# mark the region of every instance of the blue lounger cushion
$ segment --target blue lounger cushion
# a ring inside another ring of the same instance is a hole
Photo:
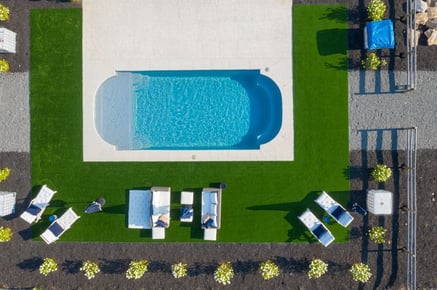
[[[36,216],[41,210],[42,209],[34,205],[30,205],[26,211],[30,213],[31,214]]]
[[[64,230],[59,224],[55,222],[55,223],[52,224],[49,228],[49,229],[55,236],[59,237],[62,233]]]

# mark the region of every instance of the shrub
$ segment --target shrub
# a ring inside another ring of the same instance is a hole
[[[325,274],[327,272],[328,264],[324,262],[320,259],[313,259],[310,264],[309,266],[308,277],[317,279],[318,278]]]
[[[180,263],[174,264],[171,267],[172,273],[173,275],[176,279],[184,277],[187,275],[187,265],[181,262]]]
[[[9,63],[4,59],[0,59],[0,73],[5,73],[9,71],[10,67],[9,68]]]
[[[380,58],[376,55],[377,54],[372,52],[367,56],[365,60],[362,60],[361,65],[362,63],[363,68],[373,70],[377,70],[379,67],[387,65],[387,62],[383,59]]]
[[[11,228],[5,227],[0,227],[0,242],[5,242],[9,241],[12,237],[12,232]]]
[[[372,275],[370,271],[370,269],[368,265],[361,263],[357,263],[353,264],[350,270],[351,274],[352,272],[353,280],[360,282],[365,283],[369,280]]]
[[[369,4],[367,10],[369,20],[370,19],[373,21],[377,21],[382,20],[383,17],[386,10],[386,6],[382,0],[371,0]]]
[[[96,278],[95,277],[95,275],[100,272],[100,269],[97,263],[86,260],[88,261],[83,262],[82,266],[80,269],[88,279]]]
[[[264,280],[268,280],[275,277],[279,276],[280,270],[279,272],[279,267],[273,262],[271,260],[267,260],[261,263],[260,262],[259,270]]]
[[[388,230],[381,226],[377,226],[375,227],[371,227],[368,232],[369,236],[371,240],[378,244],[384,244],[385,242],[385,235],[387,231]]]
[[[224,263],[220,264],[214,273],[214,277],[215,281],[224,285],[230,284],[231,282],[231,280],[234,276],[234,272],[232,266],[230,262],[222,262]]]
[[[54,259],[50,258],[45,258],[40,266],[39,271],[42,275],[47,276],[49,273],[57,271],[57,263]]]
[[[4,169],[0,169],[0,183],[4,181],[9,175],[10,173],[10,169],[8,168],[2,168]]]
[[[392,170],[388,167],[385,165],[381,164],[377,164],[377,166],[372,170],[371,174],[372,178],[379,182],[384,182],[388,180],[388,179],[392,174]]]
[[[129,265],[130,266],[129,268],[126,272],[126,278],[129,279],[138,279],[142,277],[148,270],[149,261],[147,260],[141,260],[139,261],[131,261]]]
[[[9,8],[1,4],[0,5],[0,21],[5,21],[9,19]]]

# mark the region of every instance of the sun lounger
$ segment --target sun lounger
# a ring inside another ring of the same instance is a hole
[[[353,221],[353,217],[346,211],[342,205],[337,202],[330,196],[324,191],[322,193],[315,201],[318,205],[322,208],[335,220],[341,225],[344,227],[347,227]]]
[[[128,228],[135,229],[151,229],[151,217],[150,219],[151,213],[151,190],[129,190],[129,197],[128,220]]]
[[[189,191],[182,191],[181,194],[180,205],[181,203],[180,216],[180,221],[183,222],[192,222],[194,213],[193,208],[193,203],[194,193]]]
[[[202,191],[202,197],[201,220],[201,226],[204,231],[204,240],[216,240],[217,234],[217,230],[220,229],[221,223],[221,197],[222,193],[220,188],[204,188]]]
[[[76,220],[80,218],[73,210],[72,208],[69,208],[64,214],[53,222],[40,236],[47,244],[50,244],[58,240],[62,234],[64,234],[73,224]]]
[[[320,221],[308,208],[303,214],[298,217],[301,221],[318,241],[323,245],[326,247],[332,243],[335,239],[331,232],[327,229],[321,221]]]
[[[170,187],[151,187],[152,197],[152,239],[165,239],[165,229],[170,226],[170,194],[171,190]]]
[[[20,216],[24,220],[30,224],[39,221],[43,213],[49,204],[53,196],[57,192],[47,187],[47,185],[43,185],[37,195],[30,203],[28,207]]]

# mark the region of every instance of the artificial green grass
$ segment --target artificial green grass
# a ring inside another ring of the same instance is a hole
[[[41,222],[33,226],[33,236],[37,238],[49,223],[47,217],[52,214],[60,215],[67,207],[72,207],[82,217],[62,236],[61,241],[98,241],[151,242],[151,230],[135,230],[127,228],[127,194],[129,189],[156,186],[172,186],[171,226],[167,229],[165,242],[203,242],[200,226],[200,193],[202,188],[223,181],[228,184],[223,193],[222,212],[222,226],[218,233],[218,242],[282,242],[315,241],[297,218],[308,206],[322,219],[323,212],[313,201],[321,190],[329,191],[335,199],[345,204],[348,200],[349,182],[344,174],[348,164],[347,71],[345,65],[347,38],[345,5],[323,6],[303,5],[293,7],[293,45],[295,162],[182,162],[154,163],[140,162],[82,162],[82,121],[81,10],[31,10],[31,76],[30,83],[32,183],[37,190],[37,185],[45,184],[58,191]],[[182,224],[178,221],[180,191],[189,189],[195,190],[195,214],[193,223]],[[103,212],[92,214],[82,213],[88,203],[101,195],[107,202]],[[347,241],[347,231],[336,224],[328,224],[337,241]],[[323,43],[331,33],[336,34],[338,42]],[[334,15],[345,21],[328,17],[332,11],[345,11]],[[324,50],[325,45],[330,45],[332,49]]]

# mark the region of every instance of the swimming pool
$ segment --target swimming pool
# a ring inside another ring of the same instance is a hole
[[[282,98],[278,86],[269,78],[261,74],[259,70],[188,70],[184,71],[118,71],[115,76],[108,79],[100,86],[96,94],[95,113],[95,125],[100,137],[120,150],[216,150],[259,149],[261,145],[269,142],[275,137],[281,128],[282,116]]]

